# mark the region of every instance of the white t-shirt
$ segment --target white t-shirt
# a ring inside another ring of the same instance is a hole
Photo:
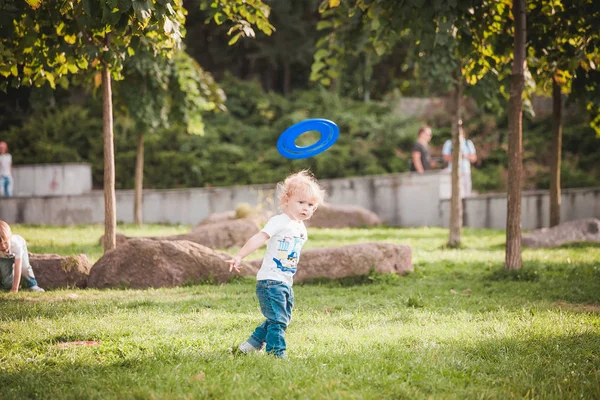
[[[302,246],[308,239],[306,227],[302,221],[294,221],[287,214],[283,213],[271,218],[261,231],[267,233],[270,238],[267,243],[266,253],[259,271],[257,275],[257,280],[274,280],[281,281],[290,286],[293,284],[293,277],[296,272]]]
[[[12,234],[9,252],[15,256],[15,259],[22,259],[26,257],[26,255],[28,259],[27,251],[26,242],[24,238],[19,235]]]
[[[12,158],[11,154],[7,153],[5,154],[1,154],[0,157],[0,176],[11,176],[11,172]]]

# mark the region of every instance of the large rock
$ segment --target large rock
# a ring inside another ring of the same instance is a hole
[[[93,265],[88,282],[88,287],[100,288],[123,287],[137,288],[160,287],[170,287],[184,284],[204,281],[225,282],[238,274],[229,272],[229,266],[226,262],[231,256],[192,242],[183,240],[151,240],[142,238],[140,239],[131,239],[121,246],[107,252]],[[244,262],[241,275],[255,275],[258,269]]]
[[[551,228],[542,228],[523,235],[522,240],[523,245],[530,247],[550,247],[559,246],[566,243],[579,242],[600,242],[600,219],[594,218],[589,218],[565,222]]]
[[[194,229],[194,230],[199,227],[206,225],[228,221],[236,219],[236,212],[232,210],[228,211],[210,214],[209,216],[199,222]]]
[[[120,233],[116,233],[116,246],[119,246],[125,243],[129,238],[125,235]],[[102,235],[99,240],[99,243],[102,247],[104,244],[104,235]]]
[[[379,273],[391,273],[404,274],[413,270],[412,261],[412,249],[406,245],[396,245],[388,243],[362,243],[333,248],[302,250],[298,269],[293,281],[297,282],[322,277],[329,278],[339,278],[366,275],[373,269]],[[256,268],[260,268],[262,260],[254,260],[249,263]]]
[[[228,211],[217,213],[210,214],[208,217],[202,220],[195,226],[193,230],[200,229],[204,226],[228,221],[232,221],[238,219],[247,219],[251,220],[260,225],[265,224],[273,214],[272,212],[265,210],[260,211],[254,210],[249,213],[247,217],[243,218],[237,218],[236,211]]]
[[[153,240],[172,241],[187,240],[207,247],[221,249],[243,246],[247,240],[259,231],[259,227],[255,221],[248,219],[237,219],[233,220],[227,220],[210,224],[198,226],[190,233],[176,235],[156,237],[143,237],[143,239]],[[117,247],[127,243],[130,239],[137,239],[134,237],[129,237],[118,233],[116,243]],[[102,244],[103,237],[100,237],[100,244]]]
[[[88,258],[84,253],[77,256],[68,256],[64,257],[56,254],[33,254],[29,253],[29,258],[35,277],[40,287],[45,288],[71,288],[75,287],[84,288],[87,286],[88,277],[91,267]]]
[[[255,234],[259,232],[259,227],[257,223],[250,219],[238,219],[234,220],[228,220],[207,225],[198,226],[191,233],[170,236],[149,238],[159,240],[187,240],[212,248],[220,249],[243,246],[247,240]]]
[[[381,225],[382,221],[375,213],[363,207],[352,205],[342,205],[322,204],[317,209],[313,216],[307,221],[305,221],[306,225],[311,227],[326,228],[368,227]]]

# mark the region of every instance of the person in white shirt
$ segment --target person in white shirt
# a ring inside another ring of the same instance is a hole
[[[13,183],[12,172],[12,157],[10,153],[8,153],[8,147],[7,143],[2,141],[0,144],[0,197],[12,197],[12,187]]]
[[[38,286],[31,266],[29,262],[29,255],[25,239],[19,235],[12,234],[10,227],[5,221],[0,221],[0,289],[7,290],[14,293],[19,292],[19,286],[21,282],[28,290],[42,292],[45,290]]]
[[[461,150],[459,156],[459,171],[461,182],[461,197],[466,197],[472,195],[471,164],[477,162],[477,156],[475,147],[472,141],[465,138],[464,131],[461,123],[459,126],[459,136],[460,148]],[[445,161],[448,162],[448,171],[451,171],[452,165],[451,163],[452,159],[452,140],[450,139],[445,142],[442,150],[442,154]]]
[[[325,193],[316,180],[308,171],[304,170],[289,176],[278,184],[279,202],[282,213],[272,217],[261,231],[248,240],[230,262],[230,271],[235,270],[239,272],[242,259],[266,243],[267,249],[260,269],[257,274],[256,291],[262,313],[266,319],[237,350],[245,354],[260,350],[265,346],[267,353],[279,358],[285,359],[286,344],[285,332],[291,320],[291,315],[294,302],[293,286],[293,277],[297,270],[302,246],[308,239],[307,231],[303,221],[309,219],[324,199]]]

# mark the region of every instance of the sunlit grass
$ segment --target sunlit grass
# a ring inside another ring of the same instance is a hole
[[[578,244],[552,249],[524,249],[524,270],[511,273],[504,271],[504,232],[465,229],[462,249],[446,249],[447,231],[439,228],[403,229],[381,228],[373,229],[309,230],[309,248],[377,241],[411,245],[415,271],[407,276],[381,275],[333,281],[322,280],[295,286],[296,308],[288,333],[289,361],[282,362],[263,355],[235,356],[231,351],[261,320],[251,278],[224,285],[203,285],[166,289],[134,290],[60,290],[43,293],[0,294],[0,398],[115,398],[270,398],[369,399],[488,398],[595,399],[600,395],[600,245]],[[102,226],[80,226],[65,228],[14,226],[14,231],[27,237],[32,252],[71,254],[87,251],[93,261],[100,257]],[[142,228],[121,225],[118,230],[132,237],[184,233],[192,227],[155,225]],[[56,344],[81,340],[99,341],[100,345],[60,348]],[[264,249],[252,255],[260,258]]]

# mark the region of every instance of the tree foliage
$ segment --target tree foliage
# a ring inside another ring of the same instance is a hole
[[[183,50],[177,51],[169,58],[155,58],[151,52],[145,50],[137,51],[137,55],[125,61],[123,73],[125,79],[116,83],[115,88],[117,109],[132,120],[136,130],[141,133],[150,133],[155,132],[160,128],[165,128],[172,124],[184,127],[186,132],[192,134],[204,134],[204,123],[202,117],[203,111],[225,110],[224,103],[226,98],[224,92],[215,81],[211,74],[205,70]]]
[[[124,60],[135,53],[136,49],[141,46],[147,47],[155,54],[167,55],[180,44],[184,31],[185,13],[180,0],[146,0],[142,1],[124,0],[88,0],[60,2],[30,0],[31,6],[23,2],[1,2],[0,7],[0,30],[1,34],[0,74],[9,79],[3,82],[5,90],[9,82],[14,86],[41,86],[47,82],[53,89],[58,85],[66,88],[69,83],[67,76],[88,69],[99,70],[105,65],[109,65],[114,78],[120,79]]]

